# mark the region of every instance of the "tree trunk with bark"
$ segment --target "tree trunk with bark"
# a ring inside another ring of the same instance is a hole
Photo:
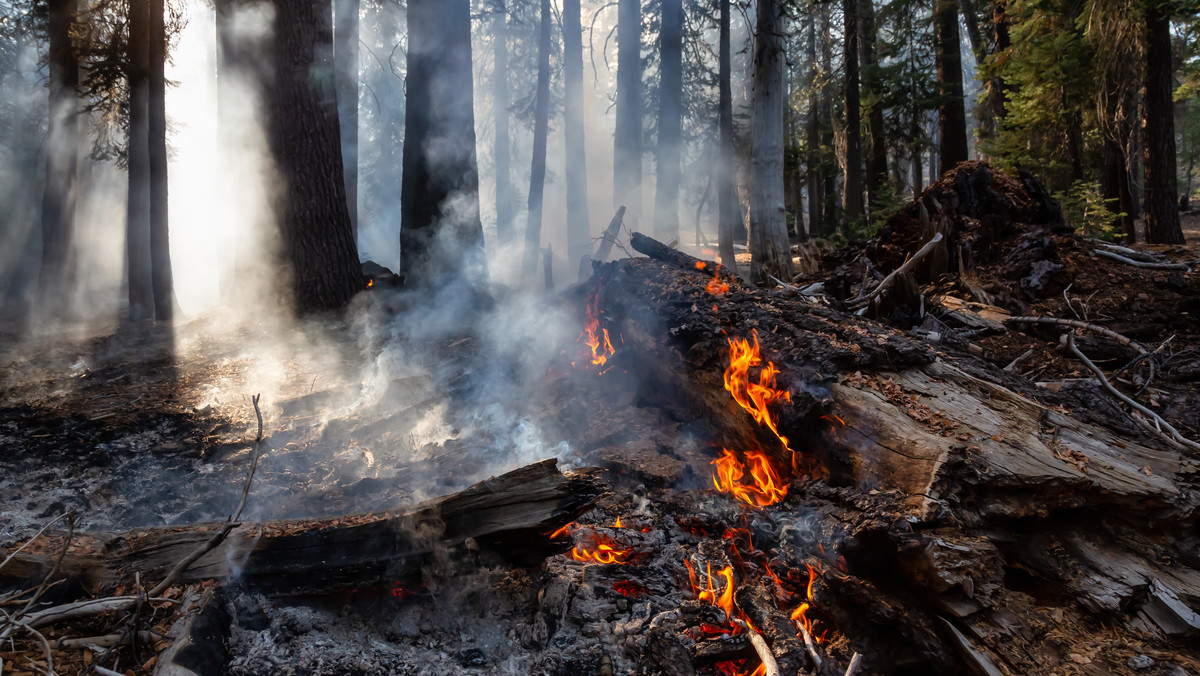
[[[150,243],[154,315],[157,320],[169,322],[174,318],[175,300],[169,233],[168,168],[166,110],[165,96],[166,92],[165,66],[167,42],[166,27],[166,8],[164,0],[150,0],[149,86],[148,153],[150,176]]]
[[[1184,240],[1179,218],[1176,167],[1173,92],[1173,72],[1169,9],[1159,2],[1148,2],[1146,9],[1146,51],[1144,120],[1145,146],[1145,222],[1147,243],[1182,244]]]
[[[806,158],[809,223],[810,234],[815,238],[825,233],[822,224],[822,209],[824,197],[821,190],[822,185],[820,180],[818,150],[820,143],[820,120],[818,112],[820,98],[816,85],[817,61],[816,38],[816,17],[810,14],[808,18],[807,41],[807,82],[809,93],[809,109],[807,119]]]
[[[641,91],[642,87],[641,44],[641,0],[618,0],[618,61],[614,145],[614,206],[627,206],[627,223],[635,225],[640,221],[641,211],[642,152],[641,148],[642,122]]]
[[[409,39],[401,207],[401,269],[409,285],[432,286],[464,275],[470,284],[486,278],[482,229],[479,215],[478,180],[474,128],[470,26],[470,6],[468,0],[409,0],[407,10]]]
[[[859,31],[862,60],[862,82],[869,105],[867,118],[868,144],[866,183],[869,210],[873,213],[884,206],[884,193],[888,178],[888,168],[885,129],[884,111],[880,101],[881,90],[875,51],[877,32],[873,0],[859,0],[858,8],[859,16]]]
[[[968,160],[968,143],[963,88],[957,4],[956,0],[935,0],[934,8],[935,46],[940,99],[938,116],[940,165],[941,171],[948,171],[960,162]]]
[[[735,228],[740,227],[739,209],[736,198],[735,173],[735,158],[733,142],[733,130],[731,74],[730,0],[720,0],[719,53],[719,73],[718,77],[719,93],[719,138],[720,150],[718,168],[718,247],[722,263],[731,269],[736,269],[734,248]]]
[[[343,307],[363,284],[347,206],[337,112],[333,58],[332,9],[330,0],[274,0],[275,17],[265,82],[268,144],[284,186],[279,216],[281,252],[288,268],[294,309],[300,312]]]
[[[1109,208],[1120,214],[1114,223],[1124,235],[1127,242],[1132,243],[1136,242],[1136,231],[1131,213],[1132,209],[1132,197],[1129,187],[1129,179],[1123,143],[1106,134],[1105,139],[1105,154],[1106,168],[1103,186],[1103,196],[1108,204],[1115,205]]]
[[[357,242],[358,232],[358,132],[360,0],[334,0],[334,58],[335,80],[346,202],[352,230]]]
[[[844,91],[844,100],[846,123],[846,157],[843,192],[843,218],[846,225],[858,223],[864,216],[862,155],[861,142],[861,112],[859,67],[858,0],[844,0],[843,5],[844,70],[845,74]]]
[[[494,124],[495,128],[494,155],[496,178],[496,224],[497,238],[504,242],[511,240],[513,227],[514,197],[512,191],[510,164],[509,107],[507,10],[504,0],[498,0],[493,16],[494,64]]]
[[[787,281],[792,278],[792,263],[784,207],[783,162],[784,53],[785,18],[780,0],[759,0],[757,4],[753,106],[750,238],[751,278],[757,283],[769,283],[769,275]]]
[[[127,78],[129,91],[129,112],[127,156],[128,188],[126,211],[126,263],[129,320],[136,321],[152,318],[154,311],[151,232],[151,207],[149,137],[150,0],[132,0],[130,4]]]
[[[682,0],[662,0],[661,5],[659,115],[654,233],[664,241],[679,240],[679,202],[682,100],[682,49],[683,13]]]
[[[536,277],[538,255],[540,250],[543,202],[546,168],[546,155],[549,115],[549,56],[552,21],[549,0],[541,0],[538,58],[538,74],[535,109],[535,120],[530,184],[528,202],[528,218],[521,276],[528,282]]]
[[[567,252],[569,265],[576,265],[591,251],[591,233],[588,206],[588,190],[584,114],[583,73],[583,54],[580,0],[564,0],[563,8],[564,82],[564,125],[566,165],[565,169],[567,212]]]
[[[48,59],[49,81],[49,107],[45,154],[46,158],[41,220],[42,250],[40,271],[38,277],[38,309],[46,317],[59,317],[66,308],[67,291],[72,287],[70,256],[75,227],[75,209],[77,182],[78,123],[80,103],[76,93],[79,64],[71,40],[71,30],[76,20],[76,0],[50,0],[48,5],[49,19],[49,48]]]

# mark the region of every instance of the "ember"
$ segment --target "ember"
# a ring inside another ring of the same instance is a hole
[[[719,492],[728,493],[745,503],[755,507],[764,507],[777,503],[786,496],[787,488],[765,455],[758,451],[749,451],[745,453],[752,483],[744,483],[746,465],[741,462],[733,452],[727,449],[722,449],[722,456],[710,463],[717,467],[713,474],[713,484]]]
[[[627,581],[618,581],[612,584],[612,589],[618,593],[629,598],[639,599],[650,592],[647,588],[635,582]]]

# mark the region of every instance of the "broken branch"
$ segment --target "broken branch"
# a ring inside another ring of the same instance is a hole
[[[1119,343],[1129,346],[1143,355],[1150,354],[1146,348],[1130,338],[1104,327],[1077,320],[1048,317],[1020,316],[1004,320],[1004,324],[1013,323],[1022,323],[1046,325],[1061,326],[1083,329],[1105,336]]]
[[[744,621],[735,619],[734,623],[746,631],[750,641],[756,652],[762,662],[764,669],[763,676],[779,676],[779,666],[764,638]]]
[[[1134,267],[1148,269],[1190,271],[1190,267],[1182,263],[1168,263],[1148,262],[1138,261],[1121,255],[1111,251],[1099,250],[1094,250],[1096,255],[1120,262]]]
[[[940,241],[944,238],[940,232],[934,235],[927,243],[903,264],[885,277],[869,294],[846,302],[846,307],[852,309],[858,308],[866,305],[879,296],[892,282],[899,275],[908,271],[919,261],[931,252]]]

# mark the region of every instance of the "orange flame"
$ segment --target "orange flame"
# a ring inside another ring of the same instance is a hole
[[[563,537],[576,527],[576,522],[570,522],[549,534],[549,539],[554,540]]]
[[[813,588],[817,575],[815,570],[811,565],[805,564],[808,570],[809,578],[806,590],[806,595],[807,601],[798,606],[791,614],[792,621],[796,623],[798,628],[802,626],[805,631],[819,644],[823,637],[818,637],[814,635],[813,628],[813,621],[807,617],[806,613],[812,606],[810,602],[813,600]]]
[[[589,549],[586,545],[576,544],[572,550],[571,555],[574,560],[586,563],[615,564],[625,564],[633,553],[633,549],[618,549],[608,542],[598,542],[593,549]]]
[[[713,279],[709,281],[706,287],[707,292],[714,295],[721,295],[729,290],[730,286],[727,282],[720,280],[719,276],[721,264],[717,263]],[[698,263],[697,269],[703,269]]]
[[[622,528],[621,520],[620,516],[618,516],[615,521],[613,525],[614,528]]]
[[[788,487],[781,479],[764,454],[758,451],[749,451],[745,453],[752,483],[743,482],[746,467],[733,452],[727,449],[722,449],[722,456],[710,463],[717,466],[713,474],[713,482],[717,491],[731,494],[739,500],[755,507],[765,507],[779,502],[786,496]]]
[[[612,345],[607,329],[599,327],[599,311],[598,307],[599,293],[597,292],[586,306],[586,321],[583,332],[580,337],[591,350],[592,356],[592,364],[596,366],[603,366],[615,351]]]
[[[694,265],[697,270],[704,270],[707,265],[705,261],[697,260]]]
[[[779,372],[771,362],[767,362],[760,370],[757,383],[751,381],[749,373],[750,369],[763,364],[757,333],[753,331],[753,345],[746,339],[729,339],[731,361],[730,366],[724,371],[724,386],[742,408],[749,412],[758,423],[767,426],[781,442],[786,450],[791,451],[788,440],[779,433],[777,426],[768,409],[769,405],[776,402],[790,402],[790,392],[776,388],[775,377]]]
[[[374,279],[373,278],[369,278],[367,282],[367,286],[368,288],[373,287],[374,283]]]

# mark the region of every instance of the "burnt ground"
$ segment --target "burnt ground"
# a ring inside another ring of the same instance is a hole
[[[503,303],[486,331],[398,312],[413,301],[387,293],[367,294],[349,315],[312,320],[300,327],[265,321],[217,329],[212,317],[165,335],[141,328],[81,339],[58,335],[3,347],[0,387],[0,545],[11,550],[64,510],[73,509],[78,530],[112,531],[223,520],[237,504],[256,426],[250,394],[264,392],[265,454],[250,494],[249,519],[322,516],[394,508],[463,488],[481,479],[544,457],[558,457],[562,467],[599,466],[612,491],[572,529],[561,553],[533,567],[515,566],[500,553],[483,550],[465,560],[441,560],[414,579],[375,580],[343,593],[296,598],[223,584],[203,614],[214,628],[206,673],[438,674],[443,673],[579,674],[677,673],[686,659],[702,674],[748,674],[758,663],[743,636],[730,636],[723,615],[696,599],[711,566],[720,592],[719,570],[730,566],[741,590],[766,590],[767,599],[738,598],[739,605],[762,612],[761,627],[808,601],[828,673],[840,673],[855,650],[868,656],[863,674],[964,673],[963,658],[940,646],[945,630],[904,609],[927,603],[920,580],[903,575],[885,534],[912,530],[901,492],[797,478],[780,504],[754,510],[710,489],[722,429],[702,411],[683,413],[674,393],[652,387],[618,336],[609,370],[591,366],[579,333],[584,314],[579,293]],[[1135,369],[1118,386],[1138,396],[1196,439],[1200,285],[1195,275],[1142,270],[1094,256],[1096,245],[1064,232],[1039,232],[1037,256],[1017,260],[1008,254],[1027,248],[1029,227],[1003,228],[978,238],[979,223],[957,224],[978,247],[966,280],[934,276],[917,282],[947,294],[1017,314],[1075,318],[1102,325],[1155,349],[1172,337],[1156,358],[1154,371]],[[1014,674],[1200,674],[1198,655],[1180,643],[1087,612],[1018,565],[950,576],[1000,604],[1021,637],[982,637]],[[1057,345],[1061,331],[1038,328],[980,331],[941,309],[916,318],[882,308],[880,320],[918,340],[934,332],[950,337],[933,348],[994,369],[1031,350],[1008,382],[1015,390],[1116,426],[1115,405]],[[826,255],[822,271],[797,282],[825,281],[835,299],[859,294],[862,280],[878,279],[922,243],[912,214],[898,235]],[[96,662],[129,674],[153,674],[175,617],[170,605],[158,604],[144,619],[151,634],[139,645],[113,653],[53,645],[57,673],[83,673]],[[46,667],[40,646],[24,633],[0,648],[6,673],[36,673]],[[104,635],[123,626],[124,618],[103,617],[46,628],[48,639]],[[629,554],[624,563],[586,565],[571,558],[570,545],[608,542]],[[944,528],[931,531],[948,552],[979,547],[979,561],[999,556],[984,538]],[[1133,356],[1110,344],[1084,345],[1109,373]],[[1020,282],[1039,259],[1059,265],[1032,296]],[[1174,261],[1200,261],[1200,246],[1147,247]],[[53,601],[130,591],[62,587],[46,595]],[[803,648],[793,645],[789,665],[811,670]],[[771,293],[748,291],[744,299],[771,307]],[[855,339],[850,330],[833,340],[848,355]],[[808,565],[819,575],[809,599]]]

